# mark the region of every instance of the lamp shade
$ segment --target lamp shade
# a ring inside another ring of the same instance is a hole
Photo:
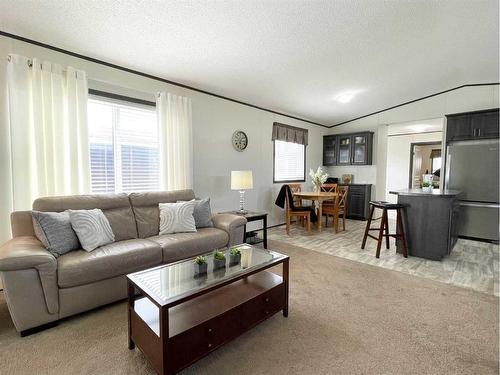
[[[253,187],[253,177],[251,169],[246,171],[231,171],[231,189],[234,190],[241,190],[252,189]]]

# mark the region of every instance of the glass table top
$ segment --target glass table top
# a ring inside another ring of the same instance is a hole
[[[193,257],[179,262],[163,265],[155,268],[126,275],[133,283],[152,298],[159,304],[163,306],[189,295],[251,272],[270,264],[278,263],[288,256],[279,253],[259,248],[246,244],[232,247],[240,249],[241,257],[239,263],[230,264],[230,249],[219,249],[226,255],[225,267],[214,270],[214,262],[213,253],[204,254],[207,261],[207,274],[196,274],[197,266]]]

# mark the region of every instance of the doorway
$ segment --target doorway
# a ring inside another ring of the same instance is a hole
[[[416,142],[410,144],[410,156],[409,177],[408,188],[422,188],[422,176],[425,174],[430,174],[434,175],[433,182],[433,187],[439,187],[441,170],[442,157],[441,153],[442,149],[442,142]]]
[[[412,162],[411,147],[412,143],[419,144],[427,143],[428,144],[440,145],[443,140],[443,131],[444,121],[443,118],[433,119],[393,124],[387,125],[386,145],[380,147],[385,149],[385,166],[384,171],[377,169],[377,175],[383,175],[384,191],[383,190],[384,197],[379,199],[393,203],[397,203],[397,195],[389,193],[393,191],[408,189],[412,174],[413,168],[409,168]]]

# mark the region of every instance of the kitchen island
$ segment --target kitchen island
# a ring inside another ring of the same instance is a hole
[[[458,235],[458,224],[460,207],[459,202],[460,191],[456,190],[438,189],[434,189],[430,192],[426,192],[421,189],[404,189],[389,192],[398,196],[398,203],[405,205],[404,224],[408,247],[409,255],[434,260],[440,260],[445,256],[450,254],[456,242]],[[397,241],[397,252],[402,253],[403,247],[401,241]]]

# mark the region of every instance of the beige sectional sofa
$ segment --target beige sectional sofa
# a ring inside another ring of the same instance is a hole
[[[214,227],[200,228],[196,232],[159,235],[159,204],[194,199],[193,190],[180,191],[121,194],[88,195],[40,198],[33,203],[34,211],[59,212],[69,209],[101,209],[107,218],[115,236],[115,242],[98,248],[91,252],[80,250],[72,251],[57,258],[50,253],[35,236],[30,211],[20,211],[12,213],[11,220],[13,239],[0,247],[0,272],[3,281],[5,296],[14,325],[21,334],[28,333],[32,329],[96,307],[126,298],[125,274],[209,252],[215,248],[234,245],[242,242],[246,219],[237,215],[225,214],[213,214]]]

